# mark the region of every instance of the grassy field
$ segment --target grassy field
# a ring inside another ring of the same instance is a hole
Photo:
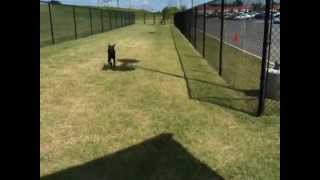
[[[40,79],[40,175],[42,180],[67,179],[71,180],[104,179],[221,179],[259,179],[274,180],[279,179],[280,169],[280,157],[279,116],[265,116],[258,118],[230,108],[192,98],[202,93],[207,84],[216,84],[215,95],[222,97],[226,95],[241,96],[236,92],[228,91],[227,85],[207,63],[195,51],[175,29],[170,32],[170,26],[131,25],[127,27],[51,46],[41,48]],[[117,43],[118,68],[111,70],[105,66],[106,42]]]

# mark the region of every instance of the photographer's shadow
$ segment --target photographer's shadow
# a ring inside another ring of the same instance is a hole
[[[116,65],[117,66],[113,67],[112,66],[108,64],[104,64],[103,68],[102,69],[102,70],[107,71],[107,70],[116,71],[131,71],[136,69],[135,66],[135,64],[139,62],[139,60],[126,58],[121,58],[123,59],[117,59]]]
[[[52,174],[41,177],[41,180],[147,180],[152,179],[171,180],[175,179],[180,180],[223,180],[225,179],[206,164],[195,157],[181,144],[173,138],[173,134],[164,133],[134,145],[91,161],[56,172]]]

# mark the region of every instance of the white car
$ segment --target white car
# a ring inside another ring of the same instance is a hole
[[[237,20],[241,20],[253,18],[249,15],[247,14],[241,14],[237,16],[233,19]]]
[[[280,24],[280,13],[275,13],[277,14],[274,14],[273,18],[273,22],[276,24]]]
[[[280,24],[280,16],[278,17],[274,17],[273,22],[276,24]]]
[[[253,18],[259,13],[253,12],[247,14],[251,17],[249,18]]]
[[[273,17],[277,17],[280,16],[280,12],[277,12],[273,14]]]

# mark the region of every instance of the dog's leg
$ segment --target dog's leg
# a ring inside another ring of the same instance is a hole
[[[116,67],[116,60],[114,56],[113,61],[113,66]]]
[[[108,57],[108,62],[109,66],[113,67],[112,66],[112,62],[111,59],[112,61],[111,57]]]

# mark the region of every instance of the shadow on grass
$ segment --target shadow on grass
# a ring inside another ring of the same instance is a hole
[[[114,153],[78,166],[73,167],[57,172],[53,174],[41,177],[41,180],[66,180],[64,179],[73,180],[146,180],[155,179],[170,180],[174,179],[185,180],[204,180],[208,179],[215,180],[223,180],[224,178],[218,174],[208,166],[197,159],[182,146],[179,142],[175,141],[171,134],[161,134],[157,136],[140,143]]]
[[[116,71],[131,71],[136,69],[135,66],[135,64],[139,62],[139,60],[127,58],[122,58],[124,59],[117,59],[117,64],[116,67],[112,67],[109,65],[104,64],[103,68],[102,69],[102,70],[107,71],[107,70]],[[119,61],[120,63],[119,65],[118,63]]]
[[[195,55],[192,50],[190,45],[189,47],[181,36],[180,34],[175,35],[172,28],[171,31],[174,43],[178,56],[180,62],[181,68],[184,74],[184,78],[186,82],[189,98],[197,100],[208,103],[215,104],[237,111],[243,112],[247,114],[255,116],[257,112],[258,98],[259,90],[250,88],[244,89],[240,89],[233,87],[225,82],[221,81],[221,79],[217,73],[213,70],[208,73],[208,68],[203,66],[201,63],[202,59],[199,55]]]
[[[258,90],[245,90],[233,88],[229,86],[218,83],[208,81],[200,79],[190,78],[186,77],[176,74],[165,72],[140,66],[136,66],[136,68],[152,72],[159,73],[170,76],[178,78],[185,79],[187,83],[187,87],[189,96],[192,99],[199,100],[199,101],[211,103],[226,107],[227,107],[234,110],[244,112],[253,115],[255,115],[255,113],[248,110],[247,105],[248,104],[252,104],[251,110],[255,108],[256,100],[256,95],[258,92]],[[245,96],[239,98],[230,97],[208,96],[206,96],[211,94],[209,93],[201,93],[203,92],[198,93],[199,91],[199,87],[205,87],[204,89],[214,92],[217,89],[226,89],[223,91],[237,91],[243,93]],[[200,85],[196,85],[189,83],[192,82],[197,82],[197,84],[202,84]],[[244,102],[247,104],[245,105],[243,107],[243,103]],[[235,105],[241,103],[242,105]],[[205,73],[207,72],[202,72]]]

